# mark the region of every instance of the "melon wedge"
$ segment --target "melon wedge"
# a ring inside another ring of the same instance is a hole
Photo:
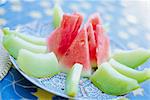
[[[83,66],[83,65],[77,63],[75,64],[74,64],[70,71],[67,75],[66,84],[65,86],[66,94],[70,96],[76,96],[78,92],[78,86],[81,74]]]
[[[3,45],[5,48],[9,53],[11,55],[15,58],[17,58],[18,54],[20,49],[26,49],[33,52],[38,53],[46,53],[47,51],[47,47],[45,46],[41,46],[33,44],[22,39],[12,34],[13,35],[5,35],[3,38]]]
[[[144,71],[139,71],[128,67],[122,64],[121,64],[115,60],[113,59],[112,58],[109,62],[112,66],[112,67],[118,71],[120,73],[128,77],[132,78],[136,80],[140,83],[146,80],[150,79],[150,68],[148,69],[142,70]]]
[[[24,34],[17,32],[13,30],[9,30],[9,28],[3,28],[3,33],[6,35],[11,35],[12,34],[19,37],[20,38],[28,42],[35,44],[35,45],[39,45],[46,46],[47,42],[46,44],[46,38],[35,37],[35,36]]]
[[[150,51],[149,51],[145,49],[140,48],[135,50],[123,51],[117,52],[112,55],[112,58],[119,62],[120,63],[125,65],[131,68],[136,68],[145,62],[150,58]]]
[[[137,81],[131,78],[129,78],[121,74],[114,69],[110,64],[105,62],[106,63],[101,64],[100,68],[99,66],[98,68],[90,78],[90,79],[94,85],[100,89],[102,91],[108,94],[113,95],[123,95],[128,93],[140,87]]]
[[[83,69],[82,76],[89,76],[91,73],[91,68],[89,54],[88,40],[87,36],[87,32],[85,28],[85,26],[77,35],[73,42],[66,52],[60,60],[60,62],[64,68],[62,70],[66,71],[64,72],[68,72],[68,71],[75,63],[79,63],[83,65]]]
[[[63,12],[61,8],[58,4],[55,4],[54,8],[53,9],[53,24],[54,28],[56,28],[60,26],[60,23],[62,18]]]
[[[51,77],[59,73],[60,72],[59,67],[59,65],[56,57],[54,53],[50,52],[52,53],[43,54],[37,53],[39,54],[23,49],[22,48],[19,52],[17,60],[17,62],[19,66],[19,67],[23,72],[32,77],[40,78]]]

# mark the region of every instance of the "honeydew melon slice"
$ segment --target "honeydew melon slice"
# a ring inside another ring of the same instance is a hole
[[[142,71],[138,71],[134,69],[128,67],[122,64],[121,64],[113,59],[112,58],[109,62],[112,66],[112,67],[118,71],[120,73],[126,76],[134,79],[138,81],[139,83],[144,81],[148,79],[150,79],[150,69],[146,69]]]
[[[17,58],[18,54],[20,49],[26,49],[33,52],[38,53],[46,53],[47,51],[47,47],[45,46],[41,46],[33,44],[22,39],[14,35],[5,35],[3,38],[3,45],[5,48],[9,53],[11,55],[15,58]]]
[[[45,54],[38,53],[40,54],[34,53],[33,52],[23,49],[22,48],[19,52],[17,60],[17,62],[19,66],[19,67],[23,72],[32,77],[40,78],[51,77],[59,73],[60,72],[59,67],[59,65],[56,57],[54,53],[53,52]]]
[[[120,63],[132,68],[136,68],[145,62],[150,58],[150,51],[149,51],[145,49],[139,48],[140,49],[126,51],[122,51],[114,53],[112,57],[114,59]]]
[[[123,95],[128,93],[140,87],[137,81],[131,78],[129,78],[121,74],[114,69],[110,64],[106,62],[107,63],[100,64],[102,65],[98,67],[98,68],[90,78],[90,79],[94,85],[104,92],[111,95]]]
[[[83,65],[77,63],[75,64],[74,64],[72,68],[68,74],[67,73],[66,86],[66,94],[70,96],[76,96],[78,91],[78,86],[81,74],[83,66]]]
[[[28,42],[30,42],[37,45],[43,45],[44,46],[45,45],[46,47],[47,41],[46,43],[46,38],[43,38],[30,35],[20,33],[14,30],[10,30],[9,28],[3,28],[3,31],[4,35],[11,35],[11,34],[15,35],[24,40]]]
[[[63,12],[61,8],[58,4],[55,4],[54,8],[53,9],[53,24],[54,28],[56,28],[60,26],[60,23],[62,18]]]

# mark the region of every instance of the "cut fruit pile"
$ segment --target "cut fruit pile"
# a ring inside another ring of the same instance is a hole
[[[150,58],[150,50],[140,49],[129,51],[121,51],[113,54],[112,57],[109,57],[109,52],[110,44],[109,37],[105,34],[105,30],[102,26],[102,23],[98,14],[96,13],[90,16],[87,22],[83,26],[82,23],[83,19],[82,15],[78,13],[70,14],[65,14],[61,17],[59,10],[59,6],[55,6],[54,11],[54,18],[53,22],[56,29],[46,38],[41,38],[28,35],[21,34],[15,31],[4,28],[3,31],[4,35],[3,40],[3,45],[8,52],[12,56],[16,59],[20,69],[28,75],[32,77],[40,78],[51,77],[61,72],[66,72],[67,74],[65,90],[67,95],[72,96],[76,96],[78,92],[78,85],[80,80],[80,76],[86,77],[88,76],[92,83],[102,91],[108,94],[113,95],[123,95],[132,91],[140,87],[139,83],[150,79],[150,69],[146,69],[142,71],[138,71],[134,69],[141,65]],[[92,67],[94,70],[96,66],[98,69],[91,75]]]
[[[109,55],[109,39],[107,35],[105,33],[104,35],[104,30],[101,23],[100,18],[98,14],[93,14],[89,19],[87,23],[82,27],[80,27],[82,23],[83,19],[82,15],[75,13],[75,14],[68,15],[70,14],[64,14],[62,20],[60,27],[56,28],[50,35],[48,38],[48,50],[54,52],[58,58],[61,65],[64,66],[63,71],[67,72],[75,63],[78,63],[83,64],[83,76],[89,76],[91,73],[91,66],[95,67],[108,59]]]

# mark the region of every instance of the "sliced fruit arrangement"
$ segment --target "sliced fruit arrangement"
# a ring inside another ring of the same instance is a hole
[[[147,49],[138,48],[140,49],[125,51],[121,51],[117,52],[112,55],[112,58],[125,65],[132,68],[136,68],[142,64],[150,58],[150,50],[145,50]]]
[[[68,72],[75,63],[81,63],[83,66],[82,76],[87,76],[87,77],[91,75],[91,70],[92,66],[96,67],[97,65],[102,63],[102,62],[107,60],[109,56],[108,54],[109,50],[109,40],[103,30],[101,23],[100,18],[98,14],[96,14],[92,15],[95,17],[90,17],[87,23],[81,29],[80,27],[82,23],[83,19],[82,15],[78,13],[73,13],[75,14],[64,14],[62,18],[62,20],[60,26],[55,29],[46,40],[45,38],[40,38],[32,36],[27,36],[14,31],[4,27],[3,31],[5,35],[3,43],[5,47],[15,59],[16,58],[20,49],[26,49],[36,53],[45,53],[47,52],[47,48],[48,47],[48,51],[50,52],[54,52],[58,58],[59,62],[63,67],[62,68],[64,72]],[[47,43],[47,47],[43,46]],[[104,42],[103,40],[104,37]]]
[[[100,18],[98,14],[93,14],[92,16],[94,17],[90,17],[88,22],[81,28],[80,27],[82,23],[83,19],[82,15],[78,13],[75,13],[70,15],[68,14],[64,14],[62,19],[60,27],[56,28],[50,35],[48,38],[48,50],[54,52],[59,60],[60,64],[62,64],[64,70],[62,71],[68,72],[75,63],[80,63],[83,65],[83,69],[82,76],[89,76],[91,73],[91,66],[95,67],[108,59],[109,55],[109,38],[106,37],[109,37],[105,34],[104,33],[101,23]]]
[[[21,49],[19,52],[17,59],[17,63],[18,63],[20,69],[28,75],[33,77],[40,78],[51,77],[59,73],[60,72],[59,68],[59,64],[55,55],[53,52],[45,54],[35,53],[32,52],[24,49]]]
[[[96,13],[91,15],[85,25],[82,25],[83,17],[80,13],[66,14],[61,15],[60,6],[56,5],[53,11],[53,24],[55,28],[48,37],[44,38],[36,37],[22,34],[13,30],[9,30],[8,28],[4,28],[3,31],[4,35],[3,40],[3,44],[5,48],[9,53],[11,55],[16,59],[20,69],[29,76],[39,78],[51,77],[61,72],[65,72],[69,74],[67,74],[65,90],[67,95],[72,96],[76,96],[78,91],[78,87],[80,76],[86,77],[90,77],[90,79],[94,85],[104,92],[108,94],[115,95],[123,95],[132,91],[140,87],[139,84],[144,81],[150,79],[150,69],[146,69],[142,71],[138,71],[134,69],[141,65],[150,58],[150,50],[140,49],[129,51],[124,51],[118,52],[109,57],[110,43],[109,38],[104,29],[101,22],[99,14]],[[92,69],[99,68],[91,76]]]
[[[67,89],[65,89],[67,94],[67,95],[72,96],[76,96],[78,91],[78,86],[81,74],[83,66],[83,65],[77,63],[75,64],[74,64],[72,68],[68,74],[67,73],[66,84],[65,88]]]
[[[116,71],[109,63],[105,63],[101,64],[94,74],[90,77],[92,78],[90,78],[94,85],[104,92],[108,94],[115,95],[123,95],[132,91],[133,90],[134,90],[140,87],[137,81],[131,78],[125,76]]]

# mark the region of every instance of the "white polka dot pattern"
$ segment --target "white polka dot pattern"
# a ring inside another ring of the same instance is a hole
[[[22,6],[18,5],[12,5],[11,8],[11,10],[15,12],[19,12],[22,11]]]
[[[0,18],[0,26],[3,25],[4,25],[8,22],[4,19]]]
[[[145,38],[149,41],[150,41],[150,33],[146,33],[148,34],[145,34]]]
[[[4,15],[6,11],[4,8],[0,8],[0,15]]]
[[[36,11],[31,11],[30,13],[29,11],[29,16],[33,18],[38,19],[42,18],[42,16],[40,12]]]
[[[131,15],[127,15],[129,14],[125,15],[128,22],[133,23],[131,24],[136,24],[137,22],[137,18],[135,16]]]
[[[138,44],[137,44],[133,42],[129,42],[127,45],[130,49],[134,49],[138,48]]]
[[[118,36],[123,39],[128,39],[129,37],[128,33],[124,32],[120,32],[119,31]]]
[[[48,16],[52,16],[52,12],[53,14],[52,9],[53,8],[48,8],[44,10],[45,14]]]

